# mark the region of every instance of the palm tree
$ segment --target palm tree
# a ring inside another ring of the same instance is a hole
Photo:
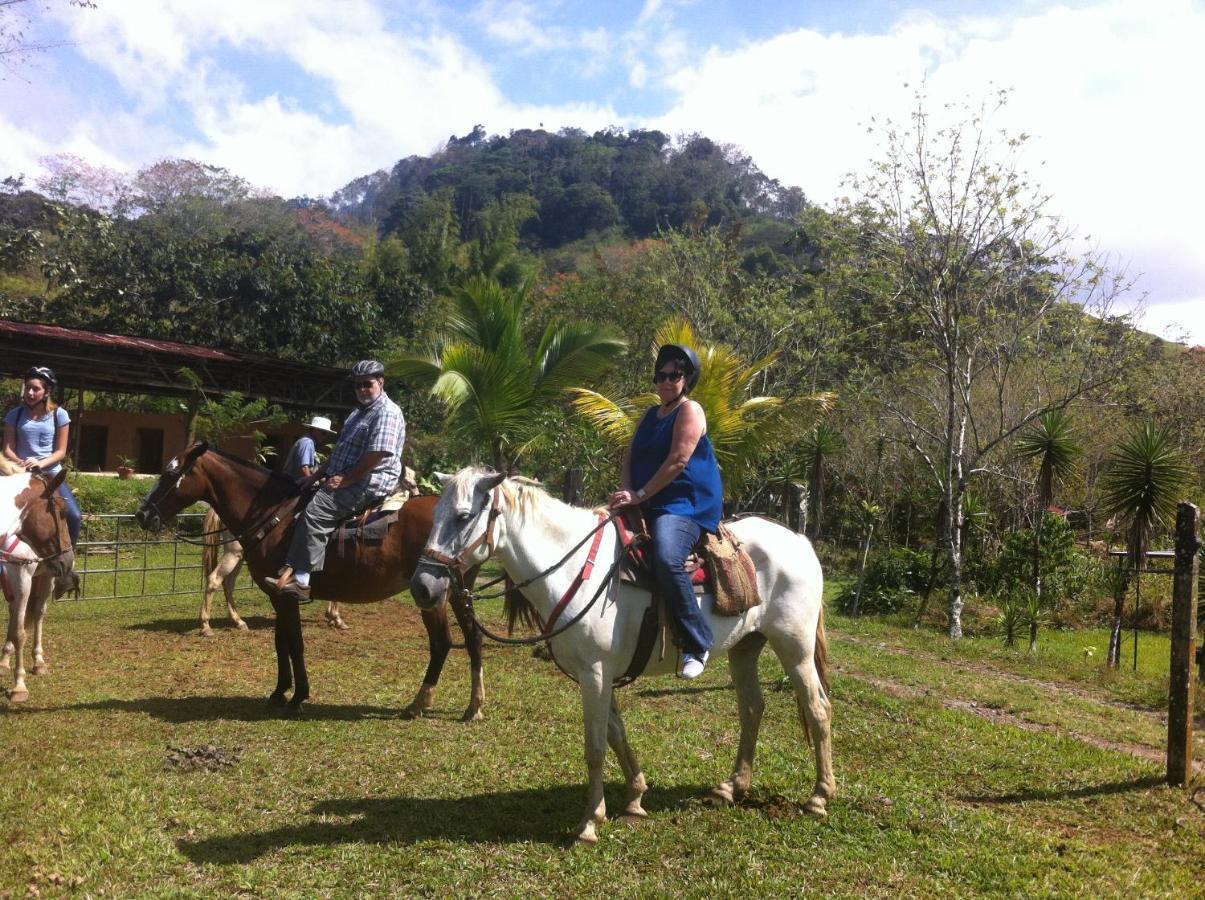
[[[559,399],[570,385],[593,380],[627,344],[610,330],[585,323],[549,324],[532,355],[523,335],[523,309],[533,286],[530,279],[516,288],[504,287],[492,278],[474,277],[453,292],[454,309],[436,346],[427,354],[399,354],[387,361],[389,374],[420,382],[445,405],[449,427],[466,439],[488,448],[492,464],[500,471],[512,470],[522,452],[525,441],[532,436],[538,409]]]
[[[1034,531],[1033,573],[1034,601],[1036,608],[1040,609],[1043,601],[1041,573],[1041,555],[1043,530],[1047,511],[1053,500],[1056,480],[1064,480],[1074,474],[1081,450],[1064,409],[1054,409],[1043,414],[1023,432],[1015,447],[1015,454],[1022,459],[1039,460],[1037,518]],[[1030,618],[1030,653],[1035,652],[1039,617],[1035,615]]]
[[[688,322],[676,318],[662,326],[655,337],[654,348],[670,343],[689,345],[698,351],[703,372],[691,396],[702,406],[707,420],[707,431],[724,475],[728,494],[738,493],[741,485],[759,476],[758,462],[768,453],[802,438],[814,425],[817,418],[833,406],[837,395],[827,392],[791,397],[752,395],[757,378],[777,359],[777,352],[747,364],[733,349],[721,344],[704,345]],[[657,394],[647,393],[633,397],[613,399],[584,387],[571,390],[573,408],[617,449],[627,447],[647,407],[658,404]]]
[[[814,542],[819,539],[823,512],[824,466],[826,461],[841,451],[844,445],[841,435],[824,421],[817,423],[801,443],[808,475],[808,492],[809,509],[808,524],[809,538]]]
[[[1109,467],[1102,479],[1102,504],[1106,514],[1119,514],[1128,522],[1126,575],[1121,579],[1116,597],[1107,664],[1115,669],[1120,663],[1121,619],[1130,574],[1145,569],[1146,554],[1156,527],[1171,517],[1191,478],[1190,469],[1184,454],[1171,440],[1169,429],[1148,422],[1124,439],[1112,456]]]

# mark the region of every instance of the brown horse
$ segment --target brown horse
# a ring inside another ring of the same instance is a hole
[[[169,461],[156,485],[141,502],[135,518],[143,528],[154,531],[171,521],[182,509],[201,501],[208,503],[243,545],[247,566],[255,583],[268,595],[276,614],[274,634],[279,678],[268,702],[285,707],[287,691],[294,690],[286,708],[296,713],[310,694],[304,659],[304,646],[298,602],[272,591],[263,579],[275,576],[283,565],[302,491],[296,481],[199,442]],[[323,571],[312,576],[313,597],[354,603],[382,601],[406,590],[429,533],[437,497],[417,497],[405,503],[380,544],[360,544],[351,540],[341,547],[336,537],[329,546]],[[431,709],[437,682],[451,644],[448,616],[443,610],[421,615],[428,634],[430,660],[424,680],[413,702],[402,713],[409,719]],[[471,661],[472,684],[471,697],[463,721],[482,719],[484,696],[480,631],[457,613]]]
[[[0,669],[13,666],[15,681],[8,698],[15,703],[23,702],[30,697],[25,683],[24,652],[27,621],[32,621],[34,642],[34,676],[49,672],[42,650],[42,625],[49,597],[61,584],[66,590],[74,579],[72,570],[74,555],[66,522],[65,502],[57,493],[66,471],[61,469],[56,476],[22,473],[0,477],[0,517],[5,521],[0,527],[0,572],[9,612],[7,638],[0,656]]]

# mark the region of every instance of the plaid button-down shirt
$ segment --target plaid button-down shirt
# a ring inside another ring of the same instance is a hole
[[[402,470],[401,456],[405,437],[405,420],[400,408],[384,392],[368,407],[359,407],[350,414],[341,429],[331,455],[327,475],[343,474],[354,468],[366,452],[383,451],[391,454],[375,466],[365,481],[367,494],[379,497],[386,497],[395,490]]]

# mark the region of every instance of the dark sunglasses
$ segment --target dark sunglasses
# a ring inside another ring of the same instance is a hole
[[[676,382],[680,380],[684,377],[685,373],[680,371],[667,372],[659,371],[654,374],[653,380],[656,385],[666,381],[672,382]]]
[[[364,389],[373,387],[377,382],[370,380],[368,381],[360,381],[354,382],[355,389]]]

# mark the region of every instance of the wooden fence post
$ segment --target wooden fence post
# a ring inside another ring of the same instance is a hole
[[[565,502],[575,506],[581,506],[584,490],[584,472],[579,466],[566,469],[563,496]]]
[[[1187,785],[1193,776],[1193,711],[1195,683],[1193,669],[1198,597],[1198,552],[1200,545],[1198,534],[1199,509],[1195,504],[1179,503],[1177,514],[1172,618],[1167,760],[1167,781],[1173,785]]]

